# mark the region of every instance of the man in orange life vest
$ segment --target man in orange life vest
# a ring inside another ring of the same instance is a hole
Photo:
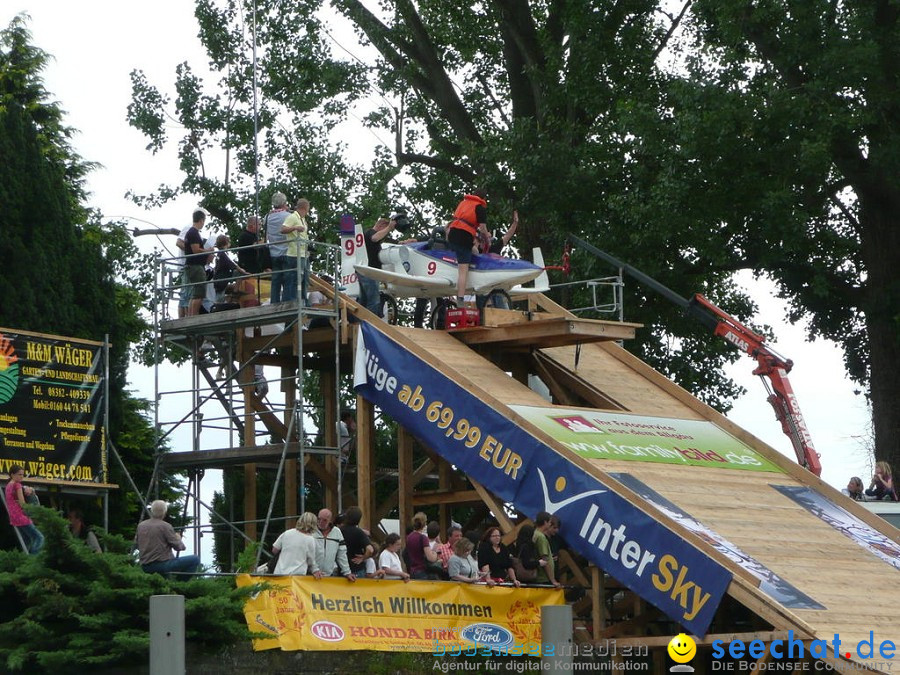
[[[485,190],[477,189],[470,194],[466,194],[454,212],[454,219],[449,226],[447,236],[447,244],[456,254],[458,265],[457,306],[463,306],[469,265],[471,261],[476,233],[480,230],[487,236],[487,207]]]

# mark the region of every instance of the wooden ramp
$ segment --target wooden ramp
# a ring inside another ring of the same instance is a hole
[[[616,344],[585,345],[580,351],[578,366],[574,367],[575,349],[570,347],[541,350],[540,356],[584,382],[599,397],[615,398],[625,411],[639,415],[707,420],[741,440],[785,472],[754,472],[609,459],[590,459],[596,469],[608,474],[623,473],[631,475],[735,545],[825,608],[790,610],[813,629],[815,637],[830,640],[837,633],[845,645],[869,639],[872,630],[877,642],[900,635],[900,591],[898,570],[772,486],[809,487],[894,542],[900,541],[899,531],[843,495],[698,400]]]
[[[827,658],[836,669],[853,667],[847,659],[874,670],[890,672],[882,662],[900,663],[899,657],[881,658],[876,651],[881,640],[900,642],[900,588],[896,557],[899,532],[696,399],[614,343],[592,343],[577,348],[570,346],[534,350],[535,369],[560,396],[577,391],[581,405],[555,406],[452,336],[444,332],[392,327],[377,322],[371,326],[402,349],[460,387],[555,454],[560,468],[588,475],[733,575],[726,593],[770,624],[775,634],[791,630],[807,644],[840,636],[842,659]],[[587,420],[607,416],[618,427],[630,424],[636,434],[649,434],[644,428],[694,429],[699,424],[711,438],[724,440],[721,453],[755,462],[754,470],[733,467],[734,461],[685,463],[631,455],[640,452],[633,447],[599,457],[548,431],[547,421],[558,411],[560,419],[582,416]],[[876,650],[875,659],[860,659],[855,652],[856,645],[869,638],[873,630]],[[817,509],[817,503],[832,504],[857,525],[842,526],[828,509]],[[874,544],[862,540],[872,533]],[[483,476],[468,473],[479,482]]]

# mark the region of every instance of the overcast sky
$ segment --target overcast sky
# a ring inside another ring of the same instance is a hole
[[[152,157],[145,149],[146,139],[126,123],[126,109],[130,99],[130,70],[143,69],[153,84],[171,89],[176,65],[187,60],[200,72],[207,60],[199,44],[192,3],[188,0],[158,0],[152,4],[116,1],[6,0],[0,8],[0,21],[4,27],[20,11],[30,14],[34,43],[55,57],[45,73],[45,85],[66,112],[66,124],[80,131],[73,143],[83,158],[104,165],[90,176],[91,205],[100,208],[106,217],[128,216],[168,228],[186,225],[196,202],[190,196],[158,210],[144,211],[123,198],[127,190],[146,194],[162,183],[178,183],[179,173],[173,149]],[[851,475],[859,475],[867,482],[871,474],[868,452],[869,418],[864,396],[853,394],[858,387],[846,377],[838,347],[826,341],[805,342],[803,327],[786,325],[784,304],[772,297],[770,285],[750,288],[760,304],[759,320],[775,327],[777,350],[796,362],[791,378],[824,468],[823,479],[841,489]],[[750,391],[736,403],[730,418],[792,459],[795,454],[775,419],[760,381],[750,374],[756,364],[747,356],[727,371]],[[131,380],[140,395],[153,399],[153,380],[145,370],[134,368]],[[687,296],[694,289],[678,289]]]

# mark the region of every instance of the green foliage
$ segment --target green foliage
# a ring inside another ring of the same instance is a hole
[[[668,43],[675,20],[663,20],[653,0],[601,6],[587,0],[564,3],[499,1],[475,6],[442,0],[391,0],[376,10],[357,0],[335,0],[332,4],[355,25],[362,44],[339,43],[315,3],[242,2],[238,0],[199,0],[196,13],[216,82],[204,82],[186,65],[179,67],[171,96],[135,72],[129,121],[148,136],[154,149],[167,141],[162,120],[172,118],[186,129],[180,142],[183,182],[164,193],[192,192],[229,227],[252,210],[252,88],[251,37],[244,18],[256,8],[258,31],[262,204],[277,187],[310,198],[323,225],[347,210],[363,222],[396,203],[407,203],[423,227],[453,211],[461,193],[479,184],[490,192],[490,225],[501,229],[515,206],[522,216],[516,247],[526,253],[539,244],[549,262],[558,256],[567,231],[583,236],[687,295],[699,290],[744,319],[754,308],[731,284],[730,271],[699,264],[702,257],[718,254],[705,238],[693,240],[655,186],[673,179],[661,163],[643,161],[642,136],[652,135],[662,99],[673,80],[656,67],[656,56]],[[643,290],[627,297],[627,319],[649,324],[628,347],[721,410],[739,390],[722,375],[721,364],[738,357],[659,301],[642,302]],[[373,164],[364,170],[342,138],[342,125],[360,118],[380,141]],[[576,271],[581,279],[613,273],[588,262]],[[379,56],[364,68],[358,58],[369,44]],[[214,171],[211,147],[225,152],[225,162]],[[335,235],[319,226],[313,237],[328,240]],[[586,292],[571,301],[585,305]]]
[[[63,124],[63,112],[44,88],[41,75],[49,56],[31,44],[24,17],[19,16],[0,35],[0,157],[0,201],[3,205],[3,236],[0,240],[0,279],[5,295],[0,307],[0,326],[101,341],[108,336],[110,344],[110,423],[108,435],[117,446],[138,485],[146,485],[151,474],[156,442],[145,401],[133,398],[125,389],[130,346],[145,336],[149,328],[139,313],[149,293],[151,264],[138,253],[124,224],[101,224],[100,215],[85,208],[83,179],[94,165],[81,159],[72,149],[69,140],[74,132]],[[110,494],[111,529],[127,534],[137,523],[137,499],[125,489]],[[93,522],[100,522],[100,504],[79,504]],[[111,481],[124,486],[128,483],[111,457]],[[171,497],[172,480],[160,484],[164,496]],[[13,545],[8,530],[2,531],[3,545]]]
[[[237,589],[230,580],[200,578],[186,582],[172,581],[159,575],[143,573],[127,550],[131,545],[121,537],[105,536],[103,541],[109,552],[98,555],[69,534],[66,521],[51,510],[39,507],[28,507],[29,512],[46,538],[44,549],[37,556],[29,556],[19,551],[0,551],[0,663],[6,672],[31,672],[80,673],[101,666],[128,666],[147,662],[149,642],[149,598],[158,594],[184,594],[187,640],[212,649],[250,638],[242,612],[244,601],[255,589]]]
[[[657,132],[643,148],[647,157],[664,167],[671,180],[657,192],[694,239],[707,241],[699,261],[727,270],[745,268],[774,279],[790,307],[790,320],[809,319],[810,334],[828,337],[842,345],[849,375],[867,386],[872,403],[877,458],[900,463],[900,385],[894,373],[900,353],[900,282],[895,270],[900,263],[899,190],[896,179],[900,165],[900,106],[896,65],[900,60],[900,8],[894,3],[766,0],[697,1],[682,46],[685,75],[674,79],[664,103],[667,114],[651,121]],[[720,252],[710,258],[707,247]]]

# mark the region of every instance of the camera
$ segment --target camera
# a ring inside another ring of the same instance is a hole
[[[396,230],[402,233],[404,233],[411,228],[411,224],[407,217],[406,213],[402,211],[397,211],[390,216],[390,219],[396,221]]]

